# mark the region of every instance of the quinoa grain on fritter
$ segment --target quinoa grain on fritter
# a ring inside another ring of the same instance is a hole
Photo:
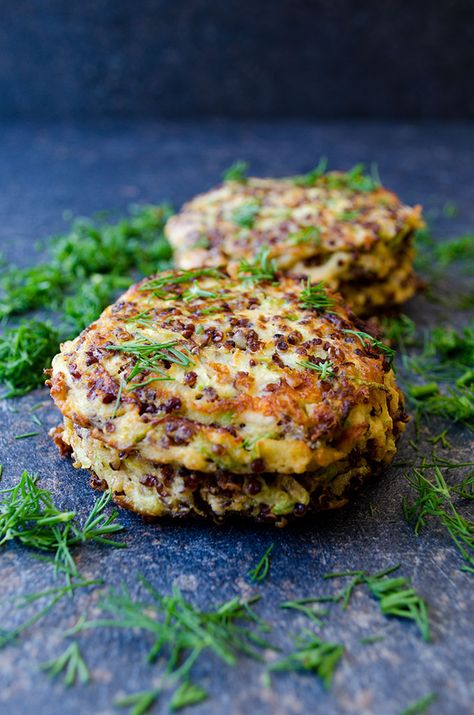
[[[207,266],[226,266],[231,275],[236,275],[240,260],[251,260],[262,247],[267,247],[281,270],[308,274],[312,281],[325,281],[328,286],[340,292],[356,313],[367,316],[376,309],[402,303],[414,294],[417,283],[413,270],[413,255],[412,240],[414,232],[423,225],[420,208],[403,205],[396,195],[363,174],[361,165],[346,173],[316,171],[305,176],[282,179],[244,178],[226,181],[220,186],[191,200],[167,224],[166,232],[175,252],[177,267],[186,269]]]
[[[234,281],[212,269],[165,273],[134,285],[74,341],[66,342],[53,362],[50,391],[65,420],[54,436],[61,447],[73,451],[75,466],[92,470],[94,485],[111,489],[117,503],[146,515],[212,515],[218,518],[237,514],[284,524],[288,516],[345,505],[349,490],[392,460],[405,420],[403,402],[390,365],[390,350],[355,325],[351,314],[338,297],[320,286],[309,285],[304,276],[276,276],[260,282],[255,265]]]

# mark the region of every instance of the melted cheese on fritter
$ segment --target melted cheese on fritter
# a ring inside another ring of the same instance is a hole
[[[332,172],[317,180],[314,186],[297,186],[291,180],[250,178],[244,183],[230,181],[186,203],[180,213],[170,219],[165,230],[174,249],[177,266],[185,269],[206,266],[226,266],[229,273],[236,276],[240,260],[251,260],[261,246],[267,246],[280,269],[295,272],[305,271],[315,281],[323,280],[332,288],[346,294],[345,286],[353,281],[358,282],[358,290],[361,294],[375,281],[380,283],[366,301],[356,301],[355,308],[364,310],[364,302],[367,306],[401,302],[414,293],[412,264],[413,254],[410,244],[413,232],[423,225],[420,208],[403,205],[395,194],[381,187],[369,192],[332,186],[331,181],[343,174]],[[403,262],[405,287],[397,291],[397,284],[383,285]]]
[[[274,472],[296,474],[324,467],[369,444],[372,458],[378,461],[390,460],[395,451],[395,438],[403,427],[403,404],[386,356],[369,341],[346,331],[356,330],[347,309],[334,294],[332,313],[302,306],[301,296],[305,283],[302,278],[285,276],[277,282],[252,283],[197,271],[188,275],[171,272],[133,286],[78,338],[64,344],[53,362],[51,393],[59,409],[70,421],[123,456],[138,453],[142,459],[207,472],[223,469],[238,473]],[[325,377],[316,365],[326,361],[331,373]],[[309,361],[316,369],[304,366]]]

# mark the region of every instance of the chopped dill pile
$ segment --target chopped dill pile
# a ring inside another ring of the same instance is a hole
[[[51,358],[58,349],[59,341],[59,333],[51,324],[37,320],[22,321],[17,328],[6,327],[0,338],[0,382],[4,384],[7,391],[3,396],[9,398],[23,395],[44,384],[44,370],[50,366]]]
[[[66,687],[70,687],[79,682],[84,685],[90,681],[90,673],[80,651],[78,644],[74,640],[58,658],[44,663],[40,666],[41,670],[46,671],[51,678],[55,678],[64,673],[63,683]]]
[[[240,274],[244,274],[243,279],[248,282],[271,281],[275,281],[277,270],[274,259],[270,259],[270,249],[266,246],[262,246],[256,254],[254,260],[250,262],[245,260],[241,261],[238,270]]]
[[[474,324],[471,323],[461,329],[439,326],[423,332],[420,350],[407,352],[406,348],[402,348],[402,362],[401,381],[407,391],[409,402],[415,413],[416,423],[422,416],[437,415],[474,428]],[[413,380],[413,375],[418,376],[420,381]]]
[[[267,549],[256,566],[248,571],[248,575],[251,581],[255,583],[260,583],[264,581],[267,577],[269,573],[271,560],[270,559],[270,555],[274,547],[274,543],[272,543]]]
[[[223,173],[222,178],[224,182],[232,181],[240,183],[246,183],[247,179],[247,174],[249,166],[248,162],[239,160],[235,162],[227,169]]]
[[[294,651],[269,666],[270,671],[281,671],[285,672],[304,671],[308,671],[315,674],[321,678],[325,690],[330,688],[335,670],[343,655],[345,647],[341,644],[328,642],[322,640],[317,636],[309,631],[305,631],[303,635],[296,638]]]
[[[334,299],[328,295],[323,283],[312,284],[309,276],[308,275],[305,287],[303,289],[300,294],[300,301],[304,308],[310,308],[322,311],[329,312],[335,307],[336,303]]]
[[[33,318],[14,327],[6,326],[0,338],[0,381],[7,386],[6,398],[23,395],[44,383],[43,370],[49,367],[51,359],[58,351],[60,342],[72,338],[97,318],[105,307],[136,278],[170,266],[171,250],[162,230],[171,212],[170,208],[164,205],[132,208],[130,216],[116,223],[109,223],[102,219],[92,220],[81,219],[74,222],[67,234],[53,239],[48,243],[51,257],[49,261],[29,268],[3,267],[0,273],[0,318],[29,314],[36,309],[53,313],[56,329],[48,321]]]
[[[110,493],[104,493],[95,503],[91,511],[82,524],[78,521],[76,511],[62,511],[54,502],[52,493],[38,485],[38,477],[25,470],[16,486],[0,490],[0,547],[11,541],[16,541],[29,548],[52,553],[55,573],[63,573],[70,586],[72,578],[77,578],[79,574],[71,551],[72,547],[90,541],[115,547],[122,547],[126,545],[112,539],[111,535],[121,531],[123,527],[115,521],[118,514],[115,510],[108,515],[105,511],[111,497]]]

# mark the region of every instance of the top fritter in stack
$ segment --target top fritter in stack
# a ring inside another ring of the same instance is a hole
[[[403,205],[396,195],[384,188],[373,178],[364,174],[362,164],[347,172],[323,172],[323,165],[306,175],[281,179],[247,178],[236,171],[235,178],[191,200],[167,224],[167,236],[174,249],[177,267],[186,269],[207,266],[226,266],[229,273],[236,276],[241,260],[252,261],[261,250],[268,250],[268,255],[282,271],[308,274],[313,282],[325,281],[326,286],[338,291],[358,315],[369,316],[377,310],[403,303],[415,293],[416,280],[413,270],[413,254],[412,239],[415,231],[422,226],[421,207]]]

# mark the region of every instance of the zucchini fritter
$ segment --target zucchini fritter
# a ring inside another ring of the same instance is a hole
[[[423,226],[420,206],[410,207],[402,204],[396,195],[362,174],[359,166],[350,172],[328,172],[308,182],[299,177],[280,179],[251,178],[241,181],[227,181],[219,187],[198,196],[183,206],[182,211],[169,220],[166,229],[167,236],[174,249],[176,266],[185,269],[207,266],[226,266],[229,273],[235,277],[241,260],[250,260],[266,245],[280,270],[309,274],[312,281],[325,281],[329,287],[340,292],[355,312],[360,315],[369,315],[377,309],[404,302],[415,293],[417,282],[412,266],[413,258],[412,238],[415,230]]]
[[[251,277],[233,280],[213,268],[182,272],[168,272],[136,284],[73,341],[65,343],[53,362],[50,391],[65,420],[54,436],[62,448],[73,450],[76,466],[92,470],[93,484],[112,489],[115,500],[135,511],[153,516],[194,514],[220,517],[237,514],[284,523],[288,516],[346,504],[348,490],[393,458],[406,418],[390,364],[389,350],[354,323],[354,317],[338,296],[320,286],[308,285],[304,276],[280,276],[261,282]]]

